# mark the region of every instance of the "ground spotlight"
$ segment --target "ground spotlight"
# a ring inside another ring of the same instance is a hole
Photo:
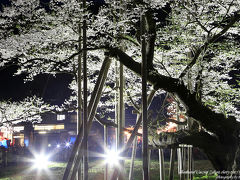
[[[58,145],[55,147],[60,148],[60,144],[56,144]]]
[[[105,156],[104,154],[105,162],[106,163],[110,165],[117,165],[119,164],[119,160],[122,158],[119,156],[119,152],[117,152],[113,150],[107,150]]]
[[[49,163],[48,159],[50,158],[48,156],[42,153],[40,154],[34,154],[33,167],[36,169],[42,170],[43,169],[47,169]]]

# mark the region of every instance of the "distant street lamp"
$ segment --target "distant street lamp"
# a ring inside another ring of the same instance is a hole
[[[66,147],[70,147],[70,143],[68,141],[65,145]]]

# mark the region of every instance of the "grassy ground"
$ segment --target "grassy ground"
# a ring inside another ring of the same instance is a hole
[[[52,162],[46,170],[39,171],[32,169],[30,164],[21,164],[0,169],[0,180],[57,180],[62,179],[63,174],[65,169],[66,163]],[[199,170],[200,174],[195,174],[194,177],[195,180],[211,180],[215,179],[215,176],[212,177],[207,175],[206,172],[213,169],[209,161],[203,160],[201,161],[195,161],[194,164],[195,170]],[[104,166],[101,160],[96,160],[98,161],[93,161],[89,163],[89,180],[102,180],[103,178]],[[150,171],[151,180],[155,180],[159,179],[159,166],[158,161],[152,161]],[[139,159],[135,161],[134,176],[134,180],[142,180],[142,163]],[[130,161],[126,159],[125,167],[126,165],[125,172],[125,177],[128,177]],[[166,172],[165,173],[167,177],[164,179],[168,179],[169,162],[165,162],[165,168]],[[174,179],[178,180],[179,178],[176,165],[175,164]],[[111,169],[109,173],[111,175]]]

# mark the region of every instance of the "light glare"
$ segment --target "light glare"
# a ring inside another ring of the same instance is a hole
[[[40,155],[35,155],[35,158],[33,162],[34,162],[34,168],[42,170],[40,169],[46,169],[49,163],[48,161],[48,157],[47,156],[43,154],[38,154]]]
[[[67,147],[71,146],[70,145],[70,143],[68,142],[64,145]]]
[[[103,157],[105,157],[105,163],[112,165],[117,165],[118,164],[120,159],[119,154],[119,153],[113,150],[109,150],[111,151],[107,151],[107,154]]]

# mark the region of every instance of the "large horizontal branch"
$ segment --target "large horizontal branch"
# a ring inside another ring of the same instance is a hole
[[[211,135],[206,132],[202,131],[199,132],[192,132],[188,133],[191,135],[179,136],[178,135],[177,141],[178,143],[183,144],[187,144],[204,149],[211,148],[211,146],[217,147],[218,142],[217,138]]]
[[[232,156],[234,157],[234,149],[233,151],[231,150],[235,148],[234,146],[237,144],[232,143],[232,141],[228,144],[227,145],[223,143],[222,145],[220,141],[219,142],[219,138],[206,132],[202,131],[198,132],[193,132],[189,135],[180,137],[177,139],[178,143],[185,144],[190,144],[196,147],[198,147],[202,149],[208,157],[209,159],[213,164],[212,164],[216,169],[221,170],[226,164],[232,157],[226,155],[230,150]]]
[[[214,147],[218,146],[218,142],[217,138],[203,131],[199,132],[191,132],[187,130],[180,130],[176,132],[163,132],[159,134],[152,136],[153,137],[149,139],[149,144],[154,147],[157,148],[169,147],[174,146],[178,146],[181,144],[192,145],[203,149],[216,148]]]
[[[156,70],[154,70],[154,69],[149,72],[148,70],[148,82],[152,84],[156,90],[160,88],[159,84],[161,84],[161,88],[169,92],[174,92],[176,86],[179,81],[178,79],[173,78],[159,74]],[[114,57],[122,63],[128,68],[140,76],[141,74],[141,63],[139,63],[135,61],[123,51],[117,48],[108,47],[104,47],[109,51],[107,52],[109,56]]]
[[[209,131],[217,134],[222,136],[224,131],[232,132],[238,125],[234,117],[230,117],[226,119],[223,114],[216,113],[205,106],[199,102],[196,98],[196,94],[192,94],[183,83],[181,80],[174,78],[168,77],[160,74],[155,70],[151,70],[153,71],[148,72],[147,81],[153,85],[155,90],[162,89],[168,92],[172,93],[178,97],[185,106],[187,111],[187,115],[195,119],[199,122]],[[115,58],[120,61],[128,68],[137,74],[141,76],[141,63],[136,62],[129,56],[124,52],[117,48],[106,47],[108,55]],[[218,125],[222,124],[225,129],[220,131]]]

